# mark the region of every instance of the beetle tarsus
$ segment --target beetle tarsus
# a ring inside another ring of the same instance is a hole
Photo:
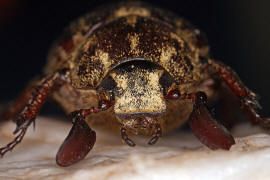
[[[27,130],[27,127],[23,128],[22,128],[20,133],[15,137],[13,141],[9,143],[4,147],[0,148],[0,157],[3,157],[8,151],[12,151],[15,146],[20,143],[24,136]]]
[[[132,140],[128,138],[128,136],[126,132],[126,128],[122,127],[121,128],[121,132],[122,140],[128,145],[132,147],[134,147],[136,145]]]
[[[160,125],[159,123],[156,127],[155,133],[151,139],[149,140],[148,145],[154,145],[162,135],[162,130]]]

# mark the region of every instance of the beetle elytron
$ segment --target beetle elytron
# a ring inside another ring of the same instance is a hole
[[[89,127],[99,127],[118,130],[124,142],[132,147],[136,144],[128,137],[128,133],[144,135],[151,135],[148,145],[154,145],[161,135],[166,132],[178,127],[188,120],[190,127],[199,140],[211,149],[229,149],[235,143],[234,139],[222,124],[216,121],[209,109],[207,99],[211,99],[218,90],[213,88],[214,84],[221,84],[220,89],[225,87],[235,95],[240,103],[242,108],[252,122],[257,122],[269,126],[269,119],[260,117],[256,110],[260,108],[255,94],[244,86],[235,72],[229,67],[212,59],[209,54],[209,48],[205,39],[198,29],[185,20],[173,14],[140,2],[127,2],[104,7],[81,18],[71,24],[50,50],[47,64],[44,70],[44,77],[31,83],[5,114],[4,119],[15,119],[17,126],[14,132],[17,136],[11,143],[0,149],[1,156],[12,150],[23,138],[29,126],[33,123],[41,107],[49,95],[59,103],[70,116],[73,126],[69,134],[60,148],[56,157],[57,164],[61,166],[69,166],[83,159],[94,146],[96,139],[96,133]]]

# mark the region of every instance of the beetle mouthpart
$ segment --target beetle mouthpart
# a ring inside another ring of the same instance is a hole
[[[148,144],[150,145],[154,145],[162,135],[162,130],[160,124],[158,124],[154,127],[156,127],[155,132],[156,133],[152,135],[154,136],[149,140]]]
[[[128,138],[128,136],[126,132],[126,128],[122,127],[121,128],[121,132],[122,140],[128,145],[132,147],[134,147],[136,145],[132,140]]]

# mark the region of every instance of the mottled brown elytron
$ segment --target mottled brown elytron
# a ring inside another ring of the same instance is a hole
[[[48,62],[44,70],[45,76],[40,80],[34,80],[4,115],[5,119],[14,119],[18,128],[13,132],[18,135],[11,143],[0,149],[0,154],[3,155],[14,148],[22,139],[29,125],[33,123],[41,107],[49,95],[57,101],[70,116],[73,126],[69,134],[57,153],[56,161],[61,166],[66,166],[76,163],[85,157],[94,145],[96,138],[96,133],[89,127],[113,130],[121,134],[123,141],[131,146],[135,146],[134,142],[128,138],[128,133],[152,136],[148,144],[155,144],[161,135],[180,126],[187,121],[194,133],[202,143],[212,149],[229,149],[235,143],[233,138],[223,125],[216,121],[209,110],[207,99],[214,100],[225,90],[232,94],[239,103],[247,116],[251,121],[269,125],[269,119],[260,117],[255,110],[260,108],[255,94],[245,87],[235,72],[220,62],[214,61],[209,54],[209,49],[207,42],[202,33],[187,21],[172,13],[141,2],[130,1],[109,5],[95,10],[71,23],[62,36],[54,44],[49,53]]]

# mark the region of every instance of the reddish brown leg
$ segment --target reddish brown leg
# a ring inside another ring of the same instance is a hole
[[[193,110],[190,116],[189,124],[192,130],[195,135],[201,142],[207,146],[212,149],[220,149],[218,148],[229,150],[231,146],[235,143],[234,139],[223,125],[216,121],[210,111],[207,105],[207,97],[205,93],[204,92],[200,92],[188,94],[182,94],[181,96],[178,90],[172,90],[164,97],[167,99],[173,100],[184,99],[191,99],[194,104],[193,106]]]
[[[68,166],[73,164],[85,158],[85,157],[93,147],[95,143],[96,139],[96,135],[95,131],[92,130],[85,121],[85,117],[90,114],[93,113],[97,113],[106,110],[113,105],[113,102],[109,101],[101,101],[98,108],[94,107],[93,107],[89,109],[83,109],[76,111],[72,112],[69,116],[72,120],[73,124],[73,126],[68,135],[59,149],[57,154],[56,157],[56,161],[59,166]]]
[[[223,125],[217,122],[213,117],[207,106],[207,99],[206,94],[202,92],[197,93],[190,96],[193,100],[194,104],[193,110],[190,116],[189,124],[192,130],[195,135],[200,141],[211,149],[224,149],[229,150],[231,146],[235,143],[234,139]]]
[[[6,109],[2,115],[1,113],[1,121],[6,120],[14,120],[24,108],[27,105],[30,98],[35,89],[33,86],[29,86],[21,93],[17,99],[16,99],[9,105],[8,106],[7,111]]]
[[[4,148],[0,148],[0,156],[2,156],[7,152],[12,150],[16,145],[20,143],[24,136],[27,130],[27,129],[35,119],[46,99],[57,83],[59,79],[63,80],[68,71],[63,72],[61,71],[62,72],[57,72],[54,74],[48,77],[41,80],[40,86],[37,86],[33,87],[35,90],[27,101],[28,102],[18,116],[18,117],[15,121],[17,125],[16,130],[15,128],[14,134],[18,133],[20,130],[20,132],[11,143],[7,144]],[[23,105],[26,101],[24,96],[22,98],[24,102],[22,102]],[[15,108],[14,112],[18,110]]]
[[[261,107],[258,102],[255,93],[254,93],[245,87],[238,76],[232,69],[225,65],[219,62],[215,62],[210,60],[208,65],[208,69],[218,73],[219,77],[223,80],[235,95],[239,98],[241,105],[242,108],[244,112],[247,116],[250,121],[254,123],[260,123],[266,127],[270,127],[270,119],[261,117],[256,111],[257,109],[261,109]]]
[[[237,98],[229,88],[223,83],[216,78],[215,79],[211,78],[212,79],[207,79],[203,81],[200,85],[200,91],[208,90],[210,89],[213,91],[215,91],[214,98],[213,97],[210,103],[208,102],[208,106],[210,104],[210,110],[213,105],[214,105],[215,109],[215,115],[224,126],[228,129],[232,129],[232,128],[235,124],[239,110],[240,110],[236,103]]]
[[[5,147],[1,148],[0,149],[0,155],[1,157],[7,152],[12,150],[16,145],[20,143],[24,136],[26,132],[27,128],[23,128],[20,133],[16,136],[14,140],[6,145]]]

